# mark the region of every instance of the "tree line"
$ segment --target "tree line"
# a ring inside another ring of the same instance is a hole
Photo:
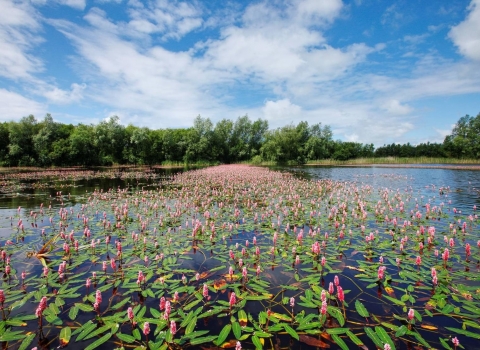
[[[236,120],[224,119],[215,124],[208,118],[196,117],[191,128],[151,129],[132,125],[124,126],[119,123],[119,118],[115,116],[96,124],[65,124],[54,121],[51,115],[47,114],[41,122],[32,115],[24,117],[18,122],[13,121],[0,123],[0,166],[66,166],[79,165],[84,166],[124,164],[207,163],[263,162],[288,163],[303,164],[309,161],[325,159],[344,160],[372,157],[442,157],[480,159],[480,113],[475,117],[466,115],[457,122],[451,134],[446,137],[443,143],[399,144],[384,145],[375,149],[374,145],[334,140],[331,128],[320,123],[311,125],[304,121],[270,130],[267,121],[260,119],[253,121],[247,116],[240,117]]]

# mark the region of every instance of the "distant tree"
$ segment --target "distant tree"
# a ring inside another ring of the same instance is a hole
[[[446,136],[444,143],[445,150],[453,157],[460,158],[472,158],[476,159],[480,158],[480,113],[475,117],[467,115],[459,119],[450,135]]]
[[[10,143],[9,136],[9,124],[6,122],[2,122],[4,123],[0,123],[0,165],[8,165],[8,158],[9,144]]]
[[[37,121],[33,115],[29,115],[28,117],[24,117],[17,123],[12,121],[9,125],[9,136],[8,157],[7,157],[9,165],[28,166],[32,166],[37,165],[37,156],[34,145],[34,137],[37,133],[38,127]]]

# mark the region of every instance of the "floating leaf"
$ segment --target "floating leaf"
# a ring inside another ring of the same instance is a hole
[[[357,311],[357,312],[361,317],[365,317],[365,318],[369,317],[369,314],[367,310],[363,304],[357,299],[355,302],[355,307]]]
[[[343,350],[349,350],[349,347],[347,345],[340,336],[336,334],[332,334],[332,338],[335,343]]]
[[[86,347],[85,350],[91,350],[95,349],[103,344],[107,341],[109,340],[112,335],[111,333],[108,333],[106,334],[100,338]]]
[[[225,341],[229,334],[231,330],[232,326],[231,324],[226,324],[228,325],[225,325],[218,336],[218,337],[215,343],[218,345],[222,344]]]
[[[283,326],[286,332],[295,339],[298,340],[299,340],[299,336],[295,330],[293,328],[286,324],[283,325]]]
[[[72,335],[71,328],[69,327],[65,327],[61,329],[59,337],[61,347],[68,345],[69,341],[70,343],[71,333]]]

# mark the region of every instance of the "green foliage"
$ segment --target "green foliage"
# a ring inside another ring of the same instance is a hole
[[[260,119],[253,121],[247,115],[239,117],[236,121],[224,118],[215,124],[208,118],[197,116],[191,128],[163,129],[152,130],[146,127],[139,127],[132,125],[122,126],[118,117],[114,116],[95,125],[74,125],[55,122],[49,113],[39,123],[33,115],[23,118],[18,122],[5,122],[0,124],[0,166],[85,166],[123,164],[145,165],[162,164],[208,164],[248,162],[255,164],[269,163],[302,164],[316,160],[330,160],[340,162],[363,158],[386,159],[390,157],[414,158],[418,157],[476,159],[480,159],[480,114],[475,118],[467,115],[459,119],[450,136],[446,137],[444,143],[422,143],[417,145],[392,143],[375,149],[374,144],[363,144],[355,142],[334,141],[331,127],[319,123],[311,125],[304,121],[268,131],[268,121]]]

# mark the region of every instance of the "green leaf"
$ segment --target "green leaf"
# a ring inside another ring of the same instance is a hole
[[[112,327],[111,324],[107,324],[97,329],[84,337],[83,340],[86,340],[92,338],[105,332],[106,331],[110,331],[111,327]]]
[[[215,334],[214,336],[210,336],[197,338],[191,340],[190,343],[192,345],[196,345],[200,344],[214,341],[217,337]]]
[[[232,326],[231,324],[226,324],[228,325],[225,325],[218,336],[217,341],[215,342],[217,345],[221,345],[227,338],[231,330]]]
[[[448,327],[444,327],[447,329],[452,332],[456,334],[461,334],[471,338],[478,339],[480,339],[480,333],[475,333],[465,330],[458,328]]]
[[[342,338],[340,338],[340,336],[336,334],[332,334],[332,340],[343,350],[349,350],[349,348]]]
[[[136,341],[136,339],[132,336],[127,334],[121,333],[117,333],[116,336],[121,340],[127,343],[132,343]]]
[[[23,340],[20,345],[20,346],[18,350],[25,350],[28,348],[32,341],[36,336],[36,334],[34,333],[27,335]]]
[[[441,338],[439,338],[440,342],[445,349],[449,350],[453,350],[453,348],[447,343],[445,339]]]
[[[382,348],[384,347],[384,345],[377,335],[372,329],[368,327],[364,327],[365,332],[370,339],[374,342],[377,347]]]
[[[59,337],[60,342],[61,346],[65,346],[70,342],[71,336],[71,328],[69,327],[65,327],[61,329]]]
[[[106,334],[85,348],[85,350],[92,350],[98,347],[108,341],[112,335],[111,333],[108,333]]]
[[[357,299],[355,302],[355,307],[357,311],[358,314],[362,317],[369,317],[369,313],[363,304]]]
[[[73,321],[77,317],[79,309],[75,306],[74,306],[70,308],[69,313],[69,318]]]
[[[235,321],[235,322],[232,323],[232,327],[233,333],[235,337],[237,340],[240,339],[241,335],[241,327],[239,323]]]
[[[290,326],[286,324],[283,325],[283,326],[286,332],[291,336],[297,340],[299,340],[299,337],[296,331]]]
[[[197,322],[197,318],[196,316],[192,318],[192,319],[188,324],[185,330],[185,334],[187,335],[191,333],[192,333],[196,326]]]
[[[393,298],[387,295],[383,295],[382,298],[384,298],[392,302],[397,305],[401,306],[405,306],[405,303],[402,301],[395,298]]]
[[[388,343],[392,349],[393,350],[395,350],[395,346],[394,343],[384,328],[380,326],[376,326],[375,329],[376,334],[377,334],[383,343]]]
[[[349,330],[346,333],[355,345],[360,346],[364,346],[363,341],[360,340],[354,333]]]
[[[112,310],[116,310],[120,308],[126,304],[130,301],[130,298],[125,298],[119,302],[111,307]]]
[[[75,341],[77,342],[81,340],[86,336],[92,332],[97,326],[97,325],[92,322],[88,326],[83,329],[77,337]]]
[[[405,325],[403,325],[399,327],[395,334],[396,337],[401,337],[407,333],[408,329]]]
[[[252,341],[255,346],[257,350],[259,350],[263,349],[263,346],[260,340],[257,336],[253,335],[252,337]]]
[[[329,328],[331,329],[326,329],[326,331],[327,333],[332,335],[335,334],[344,334],[348,332],[349,330],[349,328]]]

